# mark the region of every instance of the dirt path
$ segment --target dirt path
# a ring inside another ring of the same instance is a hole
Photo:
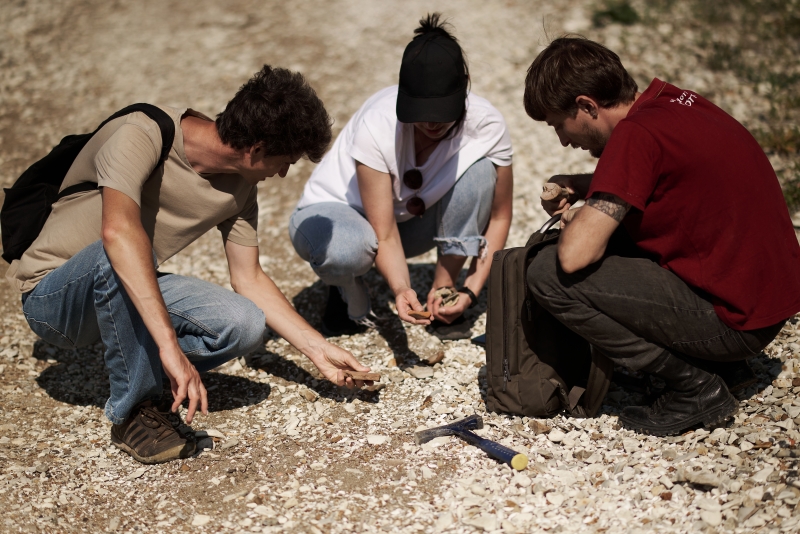
[[[671,441],[638,436],[615,426],[619,406],[631,400],[629,391],[612,390],[601,417],[583,422],[561,418],[538,422],[483,413],[481,377],[484,352],[466,341],[442,344],[419,328],[405,328],[396,320],[381,331],[338,341],[385,376],[382,389],[353,395],[318,381],[314,368],[281,339],[267,339],[263,350],[207,376],[212,412],[195,426],[218,436],[215,450],[186,461],[145,468],[110,446],[102,409],[108,389],[100,347],[65,352],[39,343],[24,323],[15,293],[0,285],[0,503],[2,532],[239,532],[272,532],[565,531],[689,530],[742,527],[791,530],[797,521],[794,461],[781,454],[800,437],[792,428],[800,410],[792,380],[798,374],[798,332],[792,324],[756,364],[762,382],[752,389],[734,426],[712,434],[697,432]],[[149,1],[14,0],[0,6],[0,181],[5,186],[67,133],[90,130],[112,111],[137,101],[189,106],[213,116],[251,74],[267,63],[302,71],[321,95],[339,130],[370,93],[396,82],[400,55],[417,21],[433,4],[421,1]],[[506,117],[514,142],[515,219],[508,245],[519,245],[545,219],[537,200],[542,181],[554,173],[591,171],[594,162],[585,154],[562,149],[551,130],[526,118],[521,106],[523,74],[549,33],[578,30],[618,51],[642,87],[655,75],[711,95],[743,121],[756,121],[768,103],[742,90],[730,75],[706,72],[689,51],[691,38],[680,23],[592,29],[590,19],[594,3],[438,1],[434,5],[451,19],[470,60],[473,92],[489,99]],[[261,264],[313,325],[318,322],[324,289],[290,245],[285,224],[313,166],[303,161],[284,179],[265,182],[259,195]],[[531,468],[519,475],[452,439],[417,448],[412,431],[474,412],[485,414],[488,435],[531,456]],[[211,232],[166,264],[166,269],[228,285],[218,233]],[[390,318],[388,288],[374,272],[369,278],[378,312]],[[412,279],[420,290],[430,283],[432,255],[413,260]],[[440,351],[446,356],[421,380],[409,372],[421,357]],[[713,473],[715,483],[704,486],[681,482],[683,470]],[[477,334],[483,330],[485,302],[471,312]]]

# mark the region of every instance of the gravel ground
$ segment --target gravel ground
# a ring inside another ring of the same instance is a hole
[[[388,318],[380,331],[336,340],[384,377],[380,385],[355,394],[320,381],[315,369],[283,340],[267,336],[262,350],[206,375],[211,413],[198,417],[195,429],[207,432],[207,450],[188,460],[144,467],[111,446],[102,409],[108,390],[100,345],[75,351],[60,350],[38,341],[25,325],[17,298],[4,283],[0,292],[0,482],[0,532],[88,532],[392,532],[582,532],[675,531],[797,532],[800,522],[797,466],[800,414],[800,325],[795,317],[753,365],[760,381],[742,394],[741,411],[727,428],[694,431],[674,438],[655,438],[620,429],[616,419],[621,407],[642,398],[613,384],[599,417],[584,420],[515,418],[484,413],[484,351],[466,341],[441,343],[420,328],[403,325],[392,312],[387,285],[374,272],[368,275],[377,313]],[[112,111],[134,101],[190,106],[213,115],[251,74],[265,62],[302,71],[319,91],[339,130],[369,94],[396,81],[400,56],[418,18],[435,7],[451,18],[470,60],[473,91],[494,103],[507,117],[515,147],[515,218],[508,245],[519,246],[546,217],[537,205],[541,183],[553,173],[591,171],[594,162],[584,152],[563,150],[550,129],[525,117],[521,104],[525,69],[549,36],[572,30],[602,41],[618,52],[642,88],[655,76],[706,94],[750,127],[764,120],[770,103],[728,74],[705,71],[681,18],[666,18],[653,25],[591,27],[592,2],[424,2],[420,0],[369,2],[254,1],[132,2],[21,0],[5,2],[0,11],[0,181],[4,186],[66,134],[90,130]],[[260,189],[261,264],[313,325],[318,323],[326,292],[307,265],[295,257],[285,224],[313,166],[302,161],[286,179],[267,181]],[[420,448],[412,441],[415,429],[441,424],[472,413],[482,414],[487,427],[481,433],[530,456],[528,469],[518,474],[454,438],[440,438]],[[163,268],[230,286],[219,238],[214,231],[168,262]],[[412,260],[412,283],[421,292],[431,283],[433,254]],[[476,334],[484,331],[485,297],[469,314]],[[430,367],[423,361],[443,353],[443,361]]]

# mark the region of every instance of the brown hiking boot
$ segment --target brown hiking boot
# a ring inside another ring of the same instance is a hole
[[[113,425],[111,431],[111,441],[115,446],[129,454],[139,462],[147,464],[154,464],[188,457],[194,454],[196,448],[194,440],[183,437],[174,424],[165,414],[157,410],[155,406],[149,401],[145,401],[137,406],[125,422],[119,425]]]

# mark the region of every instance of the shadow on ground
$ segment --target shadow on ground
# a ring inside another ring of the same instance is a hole
[[[58,349],[40,340],[33,345],[33,356],[38,359],[49,361],[52,365],[42,371],[36,379],[39,386],[53,399],[64,403],[82,406],[92,405],[103,408],[110,393],[108,375],[104,364],[101,345],[84,349],[70,350]],[[238,408],[257,404],[270,396],[270,385],[253,381],[246,378],[211,371],[203,375],[203,381],[209,393],[209,411],[213,412]]]
[[[249,367],[256,370],[262,370],[278,378],[300,385],[304,385],[323,398],[329,399],[339,402],[346,402],[356,398],[364,402],[377,403],[380,399],[380,389],[377,388],[373,391],[367,389],[352,391],[345,388],[336,386],[326,380],[314,368],[314,374],[310,373],[294,362],[283,358],[273,353],[255,354],[246,358]]]
[[[394,302],[394,298],[383,277],[373,268],[364,275],[364,279],[370,290],[373,311],[381,320],[378,326],[378,335],[385,340],[399,368],[404,369],[424,362],[420,356],[409,347],[408,336],[401,320],[392,310],[389,304]],[[311,325],[320,331],[322,318],[327,302],[328,288],[322,281],[318,280],[313,284],[301,290],[292,301],[295,308]],[[433,280],[435,266],[431,264],[408,264],[411,281],[420,301],[424,305],[427,294]],[[468,326],[472,328],[480,315],[485,311],[485,304],[481,301],[477,307],[466,311],[464,315]]]

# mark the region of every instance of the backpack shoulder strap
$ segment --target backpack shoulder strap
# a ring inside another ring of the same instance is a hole
[[[586,390],[583,395],[582,404],[586,412],[587,416],[591,417],[595,415],[600,408],[611,383],[613,372],[613,362],[608,358],[597,350],[594,346],[591,346],[591,352],[592,358],[590,370],[587,382]]]
[[[158,165],[162,164],[166,161],[174,141],[175,131],[175,125],[173,119],[165,112],[159,108],[151,104],[143,103],[138,103],[127,106],[109,117],[100,124],[91,135],[93,135],[109,122],[117,118],[136,112],[141,112],[156,123],[161,131],[162,145]],[[58,199],[80,192],[87,191],[97,188],[97,184],[93,182],[80,182],[64,189],[58,195]]]
[[[561,401],[564,408],[570,416],[583,418],[594,416],[600,408],[611,383],[613,371],[613,363],[606,357],[590,345],[591,353],[591,362],[586,387],[576,385],[572,387],[568,394],[562,392]]]
[[[163,163],[167,158],[174,140],[175,130],[175,125],[173,119],[165,112],[159,108],[151,104],[143,103],[137,103],[125,107],[112,115],[100,124],[94,133],[98,131],[110,121],[120,117],[126,115],[136,112],[142,112],[152,120],[157,123],[161,132],[162,140],[162,148],[160,156],[159,163]]]

